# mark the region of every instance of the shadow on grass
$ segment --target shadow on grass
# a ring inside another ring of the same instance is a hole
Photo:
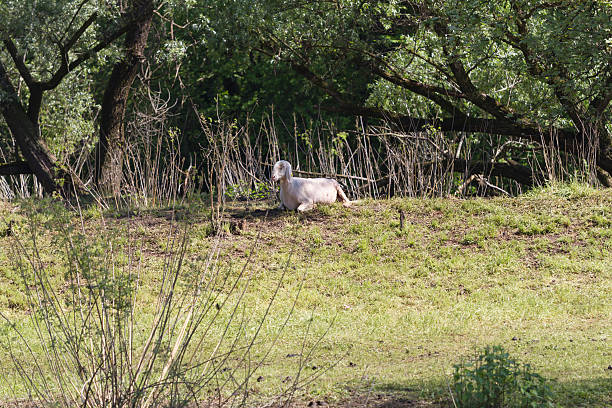
[[[575,381],[571,379],[562,379],[553,384],[553,389],[557,397],[557,401],[561,406],[570,407],[612,407],[612,369],[609,369],[607,377],[602,377],[598,378]]]
[[[454,407],[447,384],[433,381],[419,385],[408,385],[397,383],[378,384],[369,392],[362,390],[354,392],[352,396],[333,405],[339,407],[351,408],[355,407],[388,408],[437,407]],[[597,408],[612,407],[612,369],[609,369],[610,375],[606,377],[580,380],[560,379],[551,383],[555,397],[554,402],[562,407],[592,407]]]
[[[362,407],[375,408],[410,408],[433,407],[441,407],[444,405],[438,405],[434,403],[422,400],[416,397],[406,396],[389,395],[380,393],[374,393],[370,394],[356,395],[349,399],[344,400],[336,404],[333,404],[333,406],[349,408],[358,408]]]

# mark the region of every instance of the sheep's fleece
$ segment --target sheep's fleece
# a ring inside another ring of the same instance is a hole
[[[280,193],[281,203],[280,208],[285,208],[290,210],[307,211],[314,208],[317,203],[334,203],[339,197],[344,206],[350,206],[351,202],[347,197],[336,180],[325,178],[308,178],[292,177],[292,173],[291,164],[284,160],[276,162],[272,171],[271,180],[280,182]]]

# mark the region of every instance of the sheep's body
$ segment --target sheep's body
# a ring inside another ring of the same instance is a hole
[[[324,178],[309,178],[293,177],[290,163],[286,161],[280,161],[275,164],[272,173],[272,180],[280,182],[280,188],[281,208],[303,212],[312,209],[318,203],[334,203],[339,197],[345,206],[350,206],[350,201],[345,194],[337,181],[332,179]]]

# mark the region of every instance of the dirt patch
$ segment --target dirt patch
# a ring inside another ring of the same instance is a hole
[[[326,407],[349,408],[412,408],[435,407],[441,407],[442,405],[421,400],[409,396],[401,395],[378,393],[360,393],[339,401],[328,402],[324,399],[315,399],[308,401],[294,402],[290,405],[293,407],[306,408],[321,408]]]

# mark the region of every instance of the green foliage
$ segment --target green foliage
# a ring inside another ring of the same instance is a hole
[[[99,110],[99,106],[94,100],[94,95],[87,87],[88,77],[83,73],[79,73],[64,82],[46,99],[47,103],[42,107],[40,115],[41,132],[53,154],[61,161],[65,161],[81,142],[86,142],[82,147],[91,152],[95,144],[91,136],[95,134],[96,128],[94,119]]]
[[[317,107],[324,98],[324,92],[315,87],[280,59],[257,52],[262,31],[269,26],[275,26],[281,21],[276,19],[278,4],[264,1],[206,1],[193,2],[186,8],[179,0],[165,4],[163,13],[184,28],[171,27],[167,21],[158,22],[166,32],[173,31],[173,39],[167,39],[155,48],[149,45],[157,63],[156,74],[162,89],[170,90],[174,99],[188,98],[204,116],[239,121],[241,125],[247,123],[255,131],[268,120],[277,120],[284,125],[278,127],[278,136],[281,143],[288,143],[295,132],[299,132],[316,127],[321,117],[338,119],[338,116],[321,112]],[[192,105],[187,104],[177,108],[176,125],[182,128],[185,141],[195,146],[205,143],[193,116]]]
[[[80,28],[90,16],[97,12],[98,19],[89,30],[86,30],[73,47],[69,55],[72,59],[76,53],[81,52],[89,48],[99,35],[117,26],[118,7],[110,3],[103,3],[96,1],[66,0],[49,0],[33,1],[3,0],[0,4],[0,20],[4,21],[0,29],[0,34],[4,38],[9,38],[13,40],[19,52],[25,57],[25,61],[32,73],[35,80],[48,80],[59,67],[62,62],[62,56],[58,49],[58,41],[63,43]]]
[[[546,380],[541,376],[533,371],[529,364],[521,364],[514,359],[500,346],[487,346],[480,354],[471,360],[455,365],[454,369],[452,389],[457,407],[488,407],[492,408],[513,407],[554,407],[552,390]]]
[[[118,7],[109,3],[103,4],[97,1],[63,0],[22,1],[4,0],[0,3],[0,37],[14,44],[19,59],[21,59],[34,82],[49,82],[65,62],[72,61],[90,52],[97,43],[120,23]],[[117,55],[116,48],[110,46],[75,69],[51,89],[45,89],[39,116],[41,134],[61,166],[79,146],[90,152],[93,146],[92,136],[95,132],[95,121],[99,108],[93,82],[96,75],[108,76],[109,72],[99,73],[107,68],[105,59],[112,61]],[[17,90],[23,106],[28,107],[29,90],[17,69],[5,46],[0,48],[0,58],[7,69],[10,81]],[[10,142],[10,132],[0,123],[0,146],[17,155]],[[91,25],[85,24],[90,17],[95,17]],[[64,54],[64,45],[69,44],[69,50]]]
[[[225,193],[227,197],[233,200],[262,200],[270,198],[274,196],[275,190],[271,188],[269,184],[262,182],[256,182],[255,186],[251,187],[241,184],[232,185],[228,186]]]

